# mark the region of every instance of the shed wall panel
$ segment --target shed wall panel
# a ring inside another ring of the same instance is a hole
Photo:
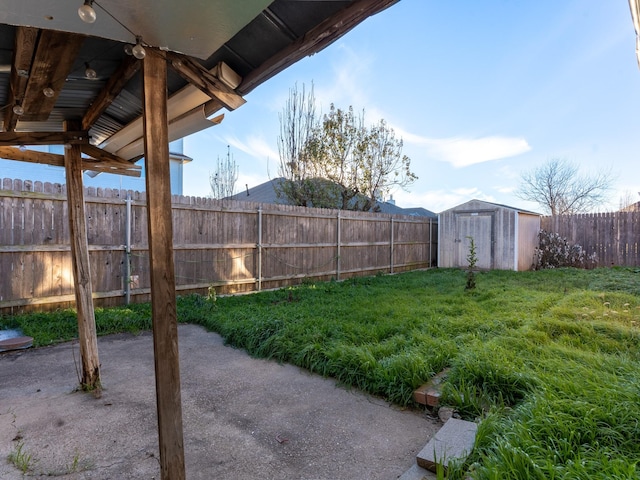
[[[469,266],[469,258],[471,243],[471,239],[473,239],[477,261],[476,268],[481,269],[492,269],[494,257],[493,248],[493,235],[494,217],[492,213],[486,212],[483,214],[465,212],[456,214],[456,230],[457,258],[454,266],[464,268]]]
[[[496,208],[495,243],[495,253],[494,268],[504,270],[514,270],[515,266],[516,232],[516,221],[517,211],[505,208]]]
[[[538,234],[541,222],[540,216],[520,213],[518,219],[518,261],[517,270],[522,271],[531,270],[534,262],[535,250],[538,244]]]
[[[449,210],[439,214],[438,221],[438,267],[443,268],[450,268],[455,266],[457,253],[456,249],[457,247],[455,230],[456,226],[455,218],[455,214],[453,210]]]

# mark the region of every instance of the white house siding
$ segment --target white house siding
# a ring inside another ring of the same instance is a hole
[[[171,191],[172,195],[183,195],[183,164],[181,160],[176,160],[170,159],[170,177]]]

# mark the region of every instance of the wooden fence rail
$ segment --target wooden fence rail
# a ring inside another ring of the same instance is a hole
[[[640,266],[640,211],[632,211],[628,212],[620,212],[585,214],[550,217],[543,217],[541,223],[541,229],[557,233],[573,244],[579,244],[590,254],[595,253],[598,261],[598,266]]]
[[[234,293],[287,286],[308,279],[320,280],[341,279],[380,272],[391,273],[430,267],[437,264],[437,220],[429,218],[319,209],[177,196],[173,198],[174,256],[177,287],[180,294],[194,292],[205,293],[213,287],[217,293]],[[74,302],[65,185],[3,179],[0,194],[0,313],[73,306]],[[148,300],[150,288],[145,197],[144,193],[120,190],[88,188],[85,192],[88,237],[94,298],[97,305],[108,306]]]

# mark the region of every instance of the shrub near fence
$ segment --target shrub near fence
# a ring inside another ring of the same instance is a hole
[[[173,200],[174,254],[177,289],[179,293],[206,292],[213,286],[218,293],[238,293],[296,284],[306,279],[327,280],[424,268],[436,265],[437,243],[437,221],[429,218],[331,210],[176,196]],[[0,199],[0,313],[73,306],[74,302],[66,192],[64,185],[3,179]],[[94,298],[97,305],[109,306],[148,300],[150,288],[145,193],[88,187],[85,191],[85,205]]]
[[[549,232],[554,232],[566,238],[572,244],[580,244],[587,254],[595,253],[597,257],[597,266],[603,267],[610,266],[640,266],[640,212],[636,211],[626,212],[596,213],[550,217],[543,217],[541,221],[541,228]]]

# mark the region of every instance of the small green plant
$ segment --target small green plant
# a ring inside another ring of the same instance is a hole
[[[474,270],[478,260],[474,238],[470,236],[466,236],[469,240],[469,252],[467,256],[468,268],[466,276],[466,283],[465,290],[472,290],[476,288],[476,278]]]
[[[94,467],[93,463],[89,460],[81,458],[80,451],[76,450],[72,459],[69,465],[67,466],[65,474],[69,474],[83,472],[91,469]]]
[[[436,479],[439,480],[445,480],[446,478],[446,469],[444,465],[446,464],[446,451],[442,458],[438,459],[436,455],[435,448],[434,449],[434,459],[437,459],[436,468]]]
[[[27,453],[24,449],[24,442],[19,441],[16,445],[14,450],[9,454],[7,458],[8,462],[12,464],[24,474],[33,468],[34,460],[31,454]]]
[[[78,472],[79,469],[80,457],[79,453],[76,451],[73,458],[71,463],[68,468],[68,472],[70,473],[74,473]]]
[[[207,296],[206,298],[210,303],[215,304],[217,300],[216,290],[214,285],[210,285],[208,288],[207,292]]]

